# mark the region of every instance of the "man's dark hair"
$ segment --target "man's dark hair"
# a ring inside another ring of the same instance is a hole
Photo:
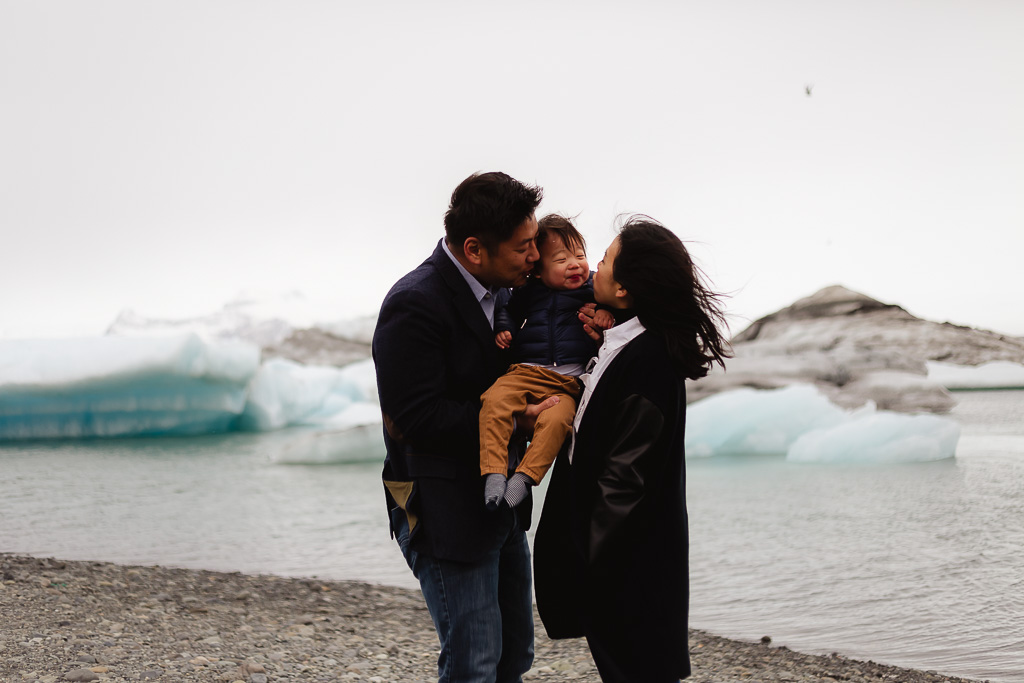
[[[533,215],[543,196],[542,187],[528,186],[501,172],[490,172],[470,175],[454,190],[449,207],[444,219],[447,242],[458,250],[468,237],[477,237],[485,248],[492,251],[501,243],[511,238],[517,227]]]

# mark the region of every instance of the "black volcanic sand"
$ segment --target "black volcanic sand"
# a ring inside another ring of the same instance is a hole
[[[435,681],[437,640],[428,614],[418,591],[353,582],[286,578],[155,567],[133,567],[97,562],[67,561],[0,554],[0,682],[53,683],[60,681],[203,681],[261,683],[269,681]],[[696,682],[775,681],[802,683],[822,681],[930,683],[960,681],[964,679],[852,660],[837,656],[810,656],[768,644],[738,642],[691,630],[689,642]],[[535,666],[524,678],[529,681],[599,681],[584,640],[550,641],[538,619]]]

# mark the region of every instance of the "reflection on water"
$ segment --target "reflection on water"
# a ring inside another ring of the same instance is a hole
[[[851,656],[991,680],[1021,680],[1024,667],[1024,533],[1024,391],[957,394],[960,405],[954,414],[964,427],[956,460],[891,466],[793,464],[774,457],[693,460],[687,463],[691,538],[691,624],[723,635],[757,640],[765,634],[794,649]],[[416,584],[387,532],[375,434],[344,436],[373,461],[323,465],[338,460],[332,439],[323,436],[322,456],[289,463],[289,449],[303,433],[235,434],[194,438],[77,442],[39,442],[0,446],[0,550],[56,557],[372,581],[407,586]]]

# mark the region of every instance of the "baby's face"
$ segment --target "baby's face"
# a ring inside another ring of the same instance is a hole
[[[539,276],[542,282],[549,288],[559,290],[571,290],[579,288],[587,282],[590,273],[584,249],[580,247],[567,247],[557,235],[548,235],[544,241],[538,245],[540,256]]]

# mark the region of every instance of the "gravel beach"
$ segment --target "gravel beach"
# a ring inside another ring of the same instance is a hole
[[[437,639],[418,591],[356,582],[287,578],[156,567],[132,567],[100,562],[67,561],[0,554],[0,682],[53,683],[60,681],[204,681],[258,683],[277,681],[436,681]],[[696,682],[773,681],[800,683],[820,681],[936,683],[968,680],[831,656],[810,656],[766,643],[738,642],[691,630],[689,642]],[[599,681],[584,640],[554,641],[547,639],[538,618],[535,667],[524,677],[530,681]]]

